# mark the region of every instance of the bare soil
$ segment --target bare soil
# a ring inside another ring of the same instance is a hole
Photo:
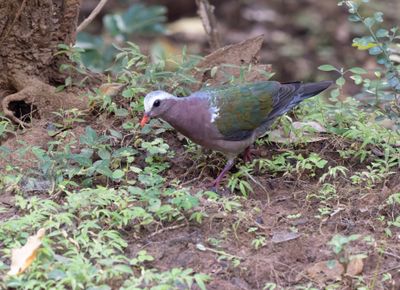
[[[328,244],[335,233],[347,236],[354,234],[373,237],[375,243],[369,244],[359,240],[346,247],[346,251],[351,255],[366,254],[360,274],[367,283],[375,283],[375,289],[397,289],[381,282],[381,273],[390,272],[396,285],[400,283],[399,265],[400,261],[399,231],[393,227],[391,239],[384,233],[385,226],[377,217],[384,216],[388,221],[398,215],[399,207],[386,205],[387,196],[400,191],[399,181],[400,172],[384,183],[370,189],[352,185],[347,179],[339,178],[331,182],[338,185],[337,197],[324,204],[332,209],[331,214],[321,218],[316,217],[322,201],[312,196],[320,191],[321,186],[317,181],[322,172],[317,172],[316,177],[310,177],[308,173],[283,176],[279,175],[261,174],[256,172],[254,178],[263,188],[250,181],[255,190],[245,199],[240,199],[241,209],[230,212],[205,200],[201,200],[200,206],[207,215],[201,224],[189,221],[168,223],[152,232],[142,231],[139,236],[124,230],[125,237],[129,242],[128,252],[133,258],[139,250],[146,250],[156,259],[147,266],[163,270],[179,267],[190,267],[196,271],[208,274],[213,278],[207,289],[262,289],[267,282],[273,282],[286,289],[294,289],[294,285],[303,285],[311,282],[322,287],[340,278],[343,289],[354,289],[356,280],[343,274],[335,278],[330,277],[322,270],[313,274],[310,268],[320,262],[336,258]],[[224,159],[215,154],[210,155],[204,154],[195,162],[185,152],[184,145],[186,141],[177,137],[176,132],[168,131],[161,135],[176,153],[167,174],[166,188],[172,179],[177,179],[190,186],[193,194],[203,189],[205,184],[217,175],[218,168],[223,167]],[[351,146],[348,141],[337,138],[331,138],[323,141],[287,147],[275,144],[263,145],[256,148],[260,157],[269,158],[286,150],[291,150],[306,155],[312,152],[317,152],[333,166],[340,165],[346,166],[351,172],[362,169],[366,165],[354,160],[345,160],[339,157],[337,150]],[[115,120],[102,120],[97,116],[93,120],[75,127],[71,133],[78,138],[84,131],[85,126],[90,125],[100,133],[116,124]],[[1,195],[0,204],[10,210],[0,214],[0,221],[15,215],[12,188]],[[255,235],[248,230],[254,227],[258,228],[257,234],[265,236],[265,245],[256,250],[252,245]],[[237,265],[211,250],[202,251],[198,249],[199,244],[213,250],[222,251],[239,259],[241,263]],[[44,142],[43,134],[37,134],[37,140],[29,140],[35,144]],[[226,188],[223,193],[233,197]]]
[[[220,208],[207,208],[208,217],[201,225],[191,223],[176,229],[174,224],[159,230],[159,234],[150,233],[139,238],[132,238],[129,249],[133,256],[138,250],[145,249],[155,257],[154,267],[165,270],[175,267],[190,267],[197,271],[210,274],[213,279],[208,289],[262,289],[266,282],[273,282],[286,289],[311,282],[322,287],[334,282],[321,271],[320,275],[313,275],[307,270],[319,262],[336,258],[328,244],[335,233],[347,236],[354,234],[373,237],[375,243],[371,245],[358,241],[347,247],[348,254],[354,255],[362,253],[368,255],[363,261],[363,267],[360,274],[368,284],[374,280],[376,289],[397,289],[390,285],[385,285],[380,282],[380,275],[386,271],[391,273],[397,286],[400,282],[400,275],[398,271],[400,261],[399,230],[393,229],[393,238],[388,238],[384,231],[384,224],[378,220],[378,216],[385,216],[388,220],[400,208],[385,206],[388,196],[399,191],[400,171],[384,184],[372,189],[358,188],[343,179],[338,179],[338,198],[326,204],[333,209],[331,214],[324,218],[317,218],[320,201],[309,197],[321,189],[317,178],[310,178],[306,175],[291,177],[260,175],[254,177],[268,190],[268,194],[254,184],[255,191],[246,200],[242,200],[242,209],[238,212],[226,213]],[[346,144],[341,140],[320,142],[304,148],[299,148],[298,152],[317,152],[332,165],[345,165],[351,171],[365,166],[338,158],[337,148]],[[219,255],[209,251],[203,252],[196,248],[198,243],[242,258],[241,263],[235,267],[225,259],[219,259]],[[249,227],[258,227],[261,234],[266,237],[266,245],[256,251],[251,245],[254,235],[248,232]],[[259,148],[262,155],[270,156],[283,150],[275,146]],[[343,289],[351,289],[355,287],[355,281],[351,277],[341,276]],[[279,241],[279,235],[287,235],[294,230],[298,233],[298,237],[287,241]],[[202,180],[196,181],[193,185],[193,192],[203,188],[205,176]],[[181,172],[183,167],[173,165],[170,171]],[[216,239],[221,241],[217,248],[209,240]],[[377,245],[383,246],[385,254],[380,253]],[[169,142],[171,146],[178,141],[170,137]],[[179,157],[180,148],[175,148]],[[193,176],[200,175],[196,171]],[[294,215],[299,218],[290,218]],[[203,206],[207,207],[207,201]]]

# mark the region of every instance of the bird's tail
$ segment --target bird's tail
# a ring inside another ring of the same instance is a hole
[[[259,136],[265,133],[266,130],[271,126],[275,119],[289,111],[295,107],[301,102],[306,99],[317,95],[329,87],[333,82],[331,81],[320,81],[322,82],[308,83],[304,84],[299,82],[293,83],[283,83],[282,85],[281,92],[278,97],[274,100],[273,110],[269,114],[267,118],[263,124],[257,130],[257,135]]]
[[[296,99],[296,95],[293,101],[297,101],[296,105],[305,99],[312,97],[319,94],[320,93],[329,87],[333,82],[331,81],[320,81],[322,82],[308,83],[304,84],[300,84],[300,88],[299,88],[296,93],[297,97]]]
[[[268,117],[274,119],[288,112],[295,107],[304,100],[317,95],[329,87],[333,82],[331,81],[320,81],[322,82],[308,83],[304,84],[300,82],[294,83],[289,83],[283,84],[282,91],[279,98],[276,99],[273,110]]]

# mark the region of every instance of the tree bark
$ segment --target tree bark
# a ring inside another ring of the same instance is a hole
[[[80,4],[80,0],[0,0],[0,98],[5,115],[20,124],[25,124],[10,103],[15,102],[23,102],[37,107],[39,114],[43,111],[43,105],[52,103],[60,105],[65,95],[56,93],[54,85],[62,83],[65,78],[59,70],[60,64],[68,62],[65,56],[55,55],[58,45],[62,43],[73,46],[76,36],[76,30]]]

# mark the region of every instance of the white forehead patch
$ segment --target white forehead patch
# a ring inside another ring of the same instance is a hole
[[[144,103],[144,108],[146,113],[150,112],[153,107],[154,102],[157,100],[171,99],[176,98],[176,97],[164,91],[158,90],[160,91],[153,91],[149,93],[145,96]]]

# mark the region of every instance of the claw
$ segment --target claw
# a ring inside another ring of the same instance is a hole
[[[234,164],[234,159],[229,159],[224,168],[217,178],[212,183],[207,186],[207,188],[211,188],[210,187],[214,190],[211,190],[217,193],[220,194],[222,193],[218,192],[218,188],[220,187],[220,182],[221,184],[222,179],[225,175],[232,167]]]

